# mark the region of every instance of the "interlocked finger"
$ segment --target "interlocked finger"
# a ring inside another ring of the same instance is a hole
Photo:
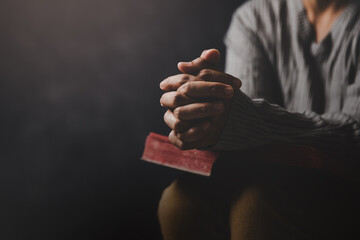
[[[176,135],[175,131],[173,131],[175,130],[171,131],[168,137],[170,142],[177,147],[182,150],[186,150],[195,148],[196,147],[191,144],[187,143],[186,143],[180,140]]]
[[[199,123],[202,120],[198,120],[186,121],[178,119],[171,110],[167,110],[165,114],[164,115],[164,120],[168,127],[177,132],[181,132],[185,131]]]
[[[224,103],[220,101],[214,101],[212,102],[194,103],[179,107],[174,109],[174,116],[179,119],[182,120],[193,120],[198,119],[215,116],[221,114],[224,110]]]
[[[178,89],[179,87],[188,82],[197,81],[203,81],[203,80],[195,76],[188,74],[176,74],[178,75],[171,76],[163,80],[160,84],[160,88],[164,91],[173,91]]]
[[[164,107],[173,109],[178,107],[192,103],[193,103],[197,100],[192,99],[185,95],[177,91],[170,91],[172,92],[167,92],[163,94],[160,100],[161,105]]]
[[[213,82],[198,81],[194,82],[188,82],[184,84],[179,88],[177,92],[178,92],[182,95],[189,97],[187,98],[202,99],[216,98],[219,99],[228,99],[232,97],[234,93],[234,89],[229,85],[223,84],[224,83]]]
[[[238,89],[241,87],[242,83],[239,79],[231,75],[224,73],[220,71],[216,71],[211,69],[202,69],[197,76],[199,78],[205,81],[210,82],[218,82],[233,86],[234,89]]]
[[[183,142],[185,142],[189,143],[201,140],[208,132],[211,126],[210,122],[206,120],[205,120],[201,122],[192,127],[185,131],[178,133],[176,133],[177,138]]]

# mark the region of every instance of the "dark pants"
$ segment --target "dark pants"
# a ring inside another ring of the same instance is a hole
[[[207,177],[185,174],[170,185],[164,192],[160,201],[158,215],[164,240],[173,240],[177,239],[186,240],[216,239],[220,240],[287,239],[360,239],[360,223],[358,219],[360,211],[360,193],[358,185],[336,177],[319,170],[251,163],[242,161],[241,165],[218,161],[214,176]]]

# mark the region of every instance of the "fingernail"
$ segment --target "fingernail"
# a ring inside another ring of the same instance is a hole
[[[217,103],[217,105],[216,103],[214,107],[216,111],[217,112],[222,112],[223,110],[223,104],[221,103]]]
[[[233,91],[232,87],[226,87],[224,90],[224,94],[227,96],[232,96],[233,95]]]

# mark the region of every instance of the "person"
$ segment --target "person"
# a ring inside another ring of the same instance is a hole
[[[229,239],[233,240],[252,239],[357,239],[360,235],[352,216],[359,214],[359,201],[358,170],[360,138],[360,4],[357,0],[253,0],[247,2],[236,10],[225,39],[227,48],[225,73],[216,68],[221,53],[214,49],[204,51],[200,57],[190,62],[182,62],[177,65],[182,74],[171,76],[161,82],[160,88],[165,91],[160,100],[162,106],[168,109],[164,116],[164,121],[171,129],[168,140],[181,149],[213,149],[225,154],[237,150],[237,166],[225,167],[214,176],[205,178],[185,174],[165,189],[159,204],[159,221],[164,239]],[[338,164],[348,170],[340,176],[330,172],[280,165],[267,165],[252,156],[264,146],[273,144],[289,144],[310,146],[324,152],[330,157],[323,160],[322,165]],[[227,164],[224,156],[216,162]]]

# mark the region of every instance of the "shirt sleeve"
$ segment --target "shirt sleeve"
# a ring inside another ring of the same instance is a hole
[[[242,80],[242,91],[251,98],[262,98],[268,101],[279,105],[283,105],[282,94],[276,72],[273,70],[275,69],[270,60],[270,57],[264,47],[258,34],[255,33],[252,29],[255,24],[255,14],[252,14],[253,2],[248,2],[243,6],[241,7],[234,13],[232,21],[224,40],[227,47],[225,72],[226,72]],[[265,27],[263,24],[256,24],[257,26],[258,32],[262,32]]]
[[[282,104],[281,95],[276,87],[277,83],[276,74],[269,58],[256,34],[247,27],[249,21],[244,21],[244,16],[235,13],[225,40],[227,48],[226,72],[240,78],[243,83],[243,88],[235,93],[228,119],[219,141],[213,148],[224,150],[241,150],[264,145],[280,143],[307,145],[321,149],[329,153],[354,155],[360,147],[360,73],[359,69],[355,82],[348,89],[342,112],[320,115],[310,111],[301,113],[291,112],[280,106]]]

